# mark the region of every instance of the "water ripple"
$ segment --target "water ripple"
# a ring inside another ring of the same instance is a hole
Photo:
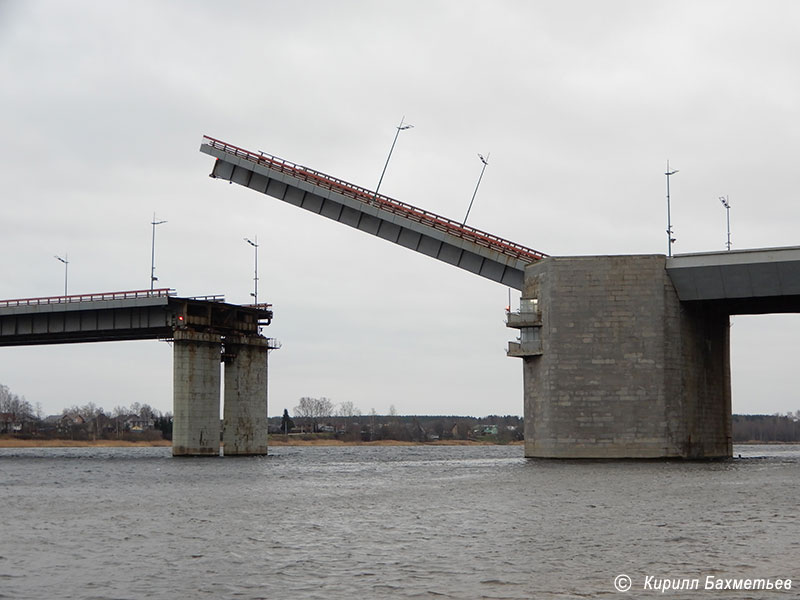
[[[614,597],[613,577],[625,572],[641,583],[644,577],[793,577],[798,586],[800,554],[796,500],[800,492],[800,450],[796,447],[737,447],[744,458],[720,463],[577,461],[525,461],[520,447],[414,447],[274,448],[270,457],[238,460],[170,459],[168,448],[0,449],[0,492],[4,524],[0,547],[0,599],[153,599],[374,598],[536,599]]]

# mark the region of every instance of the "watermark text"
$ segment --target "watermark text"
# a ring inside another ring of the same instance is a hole
[[[642,580],[635,580],[625,574],[619,574],[613,581],[614,589],[620,592],[628,592],[632,589],[665,594],[673,591],[702,590],[709,591],[740,590],[764,590],[775,591],[792,590],[792,578],[762,578],[740,577],[724,577],[712,575],[707,575],[703,577],[661,577],[653,575],[646,575]]]

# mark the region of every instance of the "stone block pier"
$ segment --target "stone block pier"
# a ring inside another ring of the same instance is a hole
[[[520,311],[508,320],[508,326],[521,330],[522,348],[508,354],[523,358],[525,453],[527,457],[598,458],[725,457],[731,455],[731,403],[728,314],[717,307],[681,304],[665,266],[665,256],[629,256],[549,258],[527,268]],[[526,347],[526,337],[537,342]]]

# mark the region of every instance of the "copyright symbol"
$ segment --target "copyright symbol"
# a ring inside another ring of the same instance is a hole
[[[632,585],[632,581],[630,577],[624,574],[621,574],[614,578],[614,586],[617,591],[621,592],[625,592],[629,591]]]

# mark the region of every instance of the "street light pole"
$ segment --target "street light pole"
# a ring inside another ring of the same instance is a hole
[[[158,280],[154,273],[155,269],[154,262],[154,256],[155,240],[156,226],[167,222],[166,220],[156,221],[156,216],[154,212],[153,216],[152,227],[151,259],[150,291],[153,292],[154,286],[154,282]]]
[[[719,198],[726,210],[727,222],[727,241],[726,245],[727,247],[727,251],[731,251],[731,243],[730,220],[730,206],[728,196],[720,197]]]
[[[247,238],[243,238],[247,243],[254,247],[254,292],[250,294],[254,299],[254,304],[258,305],[258,249],[259,245],[257,242],[257,235],[254,242]]]
[[[413,128],[413,125],[408,124],[404,124],[404,116],[402,116],[400,124],[396,128],[397,130],[392,144],[385,164],[378,183],[375,193],[375,197],[377,198],[379,190],[387,168],[397,140],[400,132],[401,131]]]
[[[668,237],[668,256],[672,257],[672,245],[676,240],[673,236],[673,232],[671,222],[670,195],[670,177],[679,171],[675,170],[670,171],[669,165],[669,161],[667,161],[667,168],[665,173],[666,177],[666,183],[667,193],[666,197],[667,201],[667,212],[668,224],[666,232]]]
[[[64,297],[66,298],[68,294],[67,289],[68,291],[68,266],[69,262],[67,253],[65,253],[65,257],[63,258],[57,255],[53,256],[65,265],[64,291]]]
[[[488,165],[488,158],[490,154],[488,152],[485,158],[480,154],[478,154],[479,159],[483,164],[479,178],[474,191],[466,214],[462,225],[465,225],[470,212],[484,173],[485,170]]]

